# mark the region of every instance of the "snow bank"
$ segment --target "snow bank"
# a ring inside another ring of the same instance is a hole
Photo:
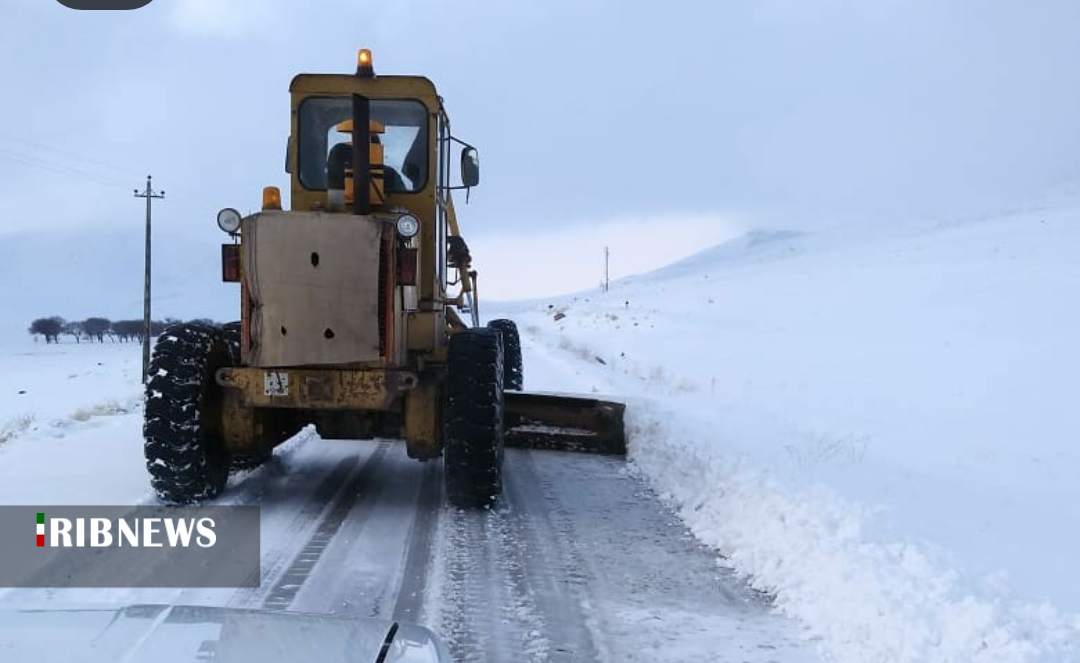
[[[811,636],[821,640],[824,650],[838,661],[965,662],[1073,661],[1080,655],[1080,616],[1064,614],[1048,603],[1034,604],[1010,600],[991,587],[981,588],[952,567],[955,560],[927,545],[904,540],[876,541],[869,523],[888,514],[841,498],[827,488],[801,489],[782,484],[767,472],[716,453],[724,441],[716,436],[716,424],[678,411],[666,411],[641,402],[630,419],[634,463],[662,495],[673,502],[677,511],[697,537],[723,554],[722,563],[746,575],[752,586],[775,597],[776,608],[806,625]]]
[[[1074,202],[993,219],[846,229],[815,234],[755,233],[657,272],[616,282],[609,291],[499,307],[519,322],[525,337],[527,387],[627,394],[636,401],[630,411],[632,460],[698,536],[792,616],[838,661],[1080,661],[1080,569],[1074,563],[1080,517],[1080,451],[1074,443],[1080,412],[1074,405],[1076,375],[1080,375],[1080,311],[1067,305],[1080,287],[1080,206]],[[527,356],[540,352],[563,359],[566,375],[530,376]]]

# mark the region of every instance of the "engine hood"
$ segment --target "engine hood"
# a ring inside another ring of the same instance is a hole
[[[116,609],[12,610],[0,612],[0,661],[7,663],[181,663],[420,663],[451,661],[446,649],[434,634],[420,626],[372,619],[190,606],[139,605]]]

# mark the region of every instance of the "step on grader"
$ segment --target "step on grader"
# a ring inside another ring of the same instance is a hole
[[[152,487],[168,503],[193,503],[219,496],[232,469],[254,467],[266,461],[277,446],[310,424],[326,439],[402,438],[409,456],[426,462],[442,457],[447,499],[460,508],[488,507],[499,498],[504,445],[624,455],[623,404],[589,398],[522,392],[524,375],[518,330],[511,320],[494,320],[481,327],[476,270],[458,224],[451,194],[479,184],[478,150],[451,134],[448,114],[431,80],[418,76],[375,76],[370,50],[360,50],[356,74],[301,74],[291,82],[291,122],[286,171],[291,177],[291,209],[284,211],[278,188],[264,188],[261,212],[245,216],[228,207],[218,214],[218,226],[231,237],[221,248],[223,281],[239,283],[240,321],[219,327],[185,324],[169,326],[156,341],[145,388],[145,454]],[[460,146],[459,168],[451,168],[452,155]]]

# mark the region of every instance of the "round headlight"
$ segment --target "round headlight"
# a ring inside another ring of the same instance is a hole
[[[222,231],[230,234],[234,234],[239,230],[241,222],[241,215],[237,210],[230,208],[225,208],[218,213],[217,218],[217,223]]]
[[[420,224],[417,218],[407,214],[400,217],[397,221],[397,231],[400,236],[407,239],[413,237],[419,232]]]

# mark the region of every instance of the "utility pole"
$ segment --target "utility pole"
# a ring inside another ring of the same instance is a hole
[[[165,192],[156,193],[152,188],[152,177],[148,175],[145,190],[140,193],[136,188],[134,196],[138,198],[146,198],[145,250],[144,265],[145,270],[144,281],[144,303],[142,380],[144,386],[147,380],[150,358],[151,314],[151,233],[152,199],[164,199]]]
[[[605,245],[604,250],[604,272],[603,291],[606,292],[609,290],[610,283],[609,278],[609,247]]]

